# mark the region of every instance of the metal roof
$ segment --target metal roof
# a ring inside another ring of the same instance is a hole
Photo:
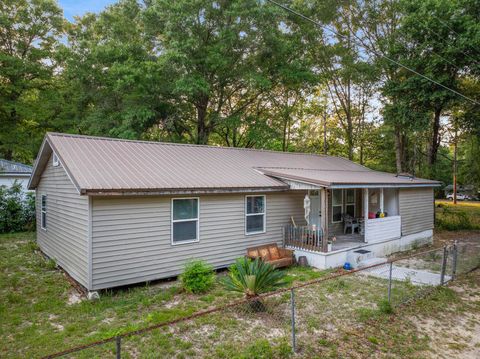
[[[430,180],[412,177],[398,176],[394,174],[370,170],[322,170],[299,168],[283,168],[279,169],[263,168],[262,172],[267,175],[281,179],[285,179],[331,187],[343,187],[353,185],[357,185],[361,187],[374,186],[393,186],[397,187],[410,186],[437,186],[440,182]]]
[[[289,188],[287,184],[281,181],[281,176],[293,176],[327,186],[339,181],[353,183],[367,183],[381,179],[381,183],[395,183],[410,186],[416,182],[390,174],[377,172],[342,158],[319,155],[223,147],[128,140],[54,133],[47,133],[35,165],[29,187],[33,189],[37,186],[42,171],[53,150],[80,193],[92,194],[96,193],[107,194],[124,193],[133,194],[151,192],[197,191],[201,192],[273,190],[284,190]],[[434,185],[434,181],[420,180]]]
[[[32,171],[32,167],[28,165],[3,159],[0,159],[0,175],[21,175],[28,176],[30,175]]]

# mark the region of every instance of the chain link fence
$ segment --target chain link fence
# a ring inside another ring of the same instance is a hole
[[[208,358],[253,357],[267,353],[271,357],[289,357],[293,352],[302,357],[322,356],[337,342],[342,341],[342,349],[348,357],[361,358],[374,355],[376,349],[374,345],[361,348],[349,348],[350,341],[341,339],[360,334],[364,325],[384,313],[390,313],[396,308],[427,294],[437,287],[454,280],[456,276],[472,271],[480,266],[480,245],[456,244],[418,253],[407,257],[394,258],[386,262],[350,271],[340,270],[329,276],[247,300],[243,300],[197,313],[185,318],[159,324],[141,330],[133,331],[48,356],[46,358],[66,357],[73,358],[129,358],[188,357]]]

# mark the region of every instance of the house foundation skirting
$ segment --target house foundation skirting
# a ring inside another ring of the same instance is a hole
[[[373,243],[363,243],[356,246],[326,253],[294,248],[295,252],[294,253],[297,260],[301,256],[305,256],[310,266],[320,269],[334,268],[343,266],[347,261],[348,253],[360,248],[368,250],[373,252],[375,257],[382,257],[396,252],[408,250],[416,246],[420,246],[432,243],[433,239],[433,230],[427,230],[421,232],[379,242]]]

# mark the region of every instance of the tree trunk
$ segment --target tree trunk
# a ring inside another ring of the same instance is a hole
[[[197,113],[197,135],[196,144],[207,144],[209,139],[210,131],[210,126],[206,123],[207,117],[208,97],[204,96],[196,105]]]
[[[400,126],[396,124],[395,129],[395,145],[396,163],[396,167],[397,173],[402,173],[404,170],[404,137]]]
[[[440,119],[442,108],[440,107],[436,107],[434,113],[433,123],[432,128],[432,133],[429,146],[428,157],[428,164],[432,170],[433,165],[436,163],[438,150],[440,143],[440,138],[439,134],[440,128]]]

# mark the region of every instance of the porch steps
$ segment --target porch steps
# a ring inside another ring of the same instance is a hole
[[[358,249],[350,251],[347,254],[347,263],[348,261],[353,269],[358,268],[361,262],[374,257],[374,253],[371,251],[363,249]]]

